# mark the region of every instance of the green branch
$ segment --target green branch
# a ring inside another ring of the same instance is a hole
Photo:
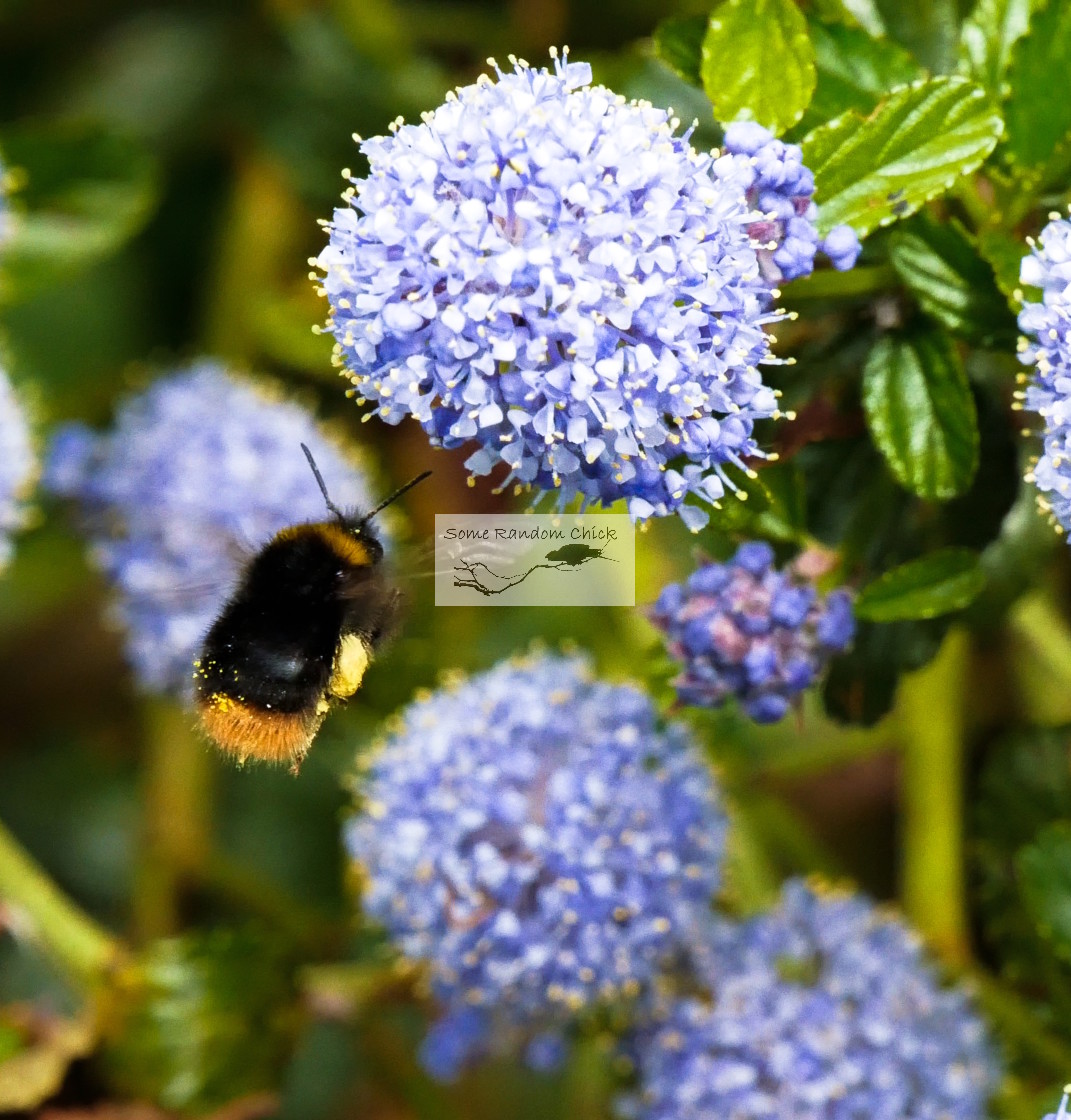
[[[947,636],[938,657],[924,669],[903,679],[897,711],[902,751],[902,896],[905,912],[941,956],[951,963],[964,964],[970,957],[963,847],[964,700],[969,658],[969,638],[964,630],[952,629]]]
[[[4,825],[0,822],[0,899],[28,923],[31,932],[60,964],[79,981],[94,982],[101,980],[124,956],[124,947],[120,941],[84,913],[64,895],[44,871],[22,847]]]

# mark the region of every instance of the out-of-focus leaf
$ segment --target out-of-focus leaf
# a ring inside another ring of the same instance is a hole
[[[889,254],[891,262],[924,311],[952,332],[980,345],[1013,348],[1018,327],[1005,299],[998,288],[992,266],[981,256],[966,231],[955,221],[938,223],[923,213],[897,228],[890,239]]]
[[[841,23],[851,26],[857,24],[874,37],[883,37],[886,33],[885,24],[873,0],[814,0],[813,9],[818,18],[828,23]]]
[[[980,568],[977,554],[967,549],[947,548],[899,566],[883,574],[863,588],[855,602],[855,613],[859,618],[874,622],[887,622],[914,619],[928,619],[961,609],[973,601],[984,585],[984,575]]]
[[[845,24],[829,24],[812,21],[808,25],[815,53],[817,79],[814,94],[803,121],[814,127],[852,109],[867,115],[890,90],[922,77],[922,71],[910,54],[896,44],[884,39],[875,39],[861,28]]]
[[[958,38],[958,14],[955,0],[876,0],[876,4],[889,35],[909,49],[922,65],[934,73],[943,73],[953,69]]]
[[[900,675],[926,665],[936,655],[947,625],[944,620],[920,622],[901,622],[878,625],[866,622],[860,623],[850,652],[833,660],[823,691],[825,709],[832,717],[843,722],[873,726],[892,708]]]
[[[762,535],[787,541],[797,541],[803,529],[801,482],[794,469],[785,470],[786,464],[764,469],[755,478],[737,477],[738,494],[728,493],[720,502],[721,508],[711,513],[711,525],[715,530],[742,535]]]
[[[1017,856],[1050,828],[1071,821],[1071,728],[1019,733],[994,744],[988,752],[972,800],[970,844],[979,909],[987,951],[996,957],[1000,973],[1027,995],[1042,998],[1062,1016],[1071,1015],[1071,974],[1050,940],[1039,935],[1030,905],[1024,900],[1024,885]]]
[[[656,55],[682,78],[691,84],[701,87],[702,44],[707,31],[707,18],[702,16],[682,16],[664,20],[656,29],[653,40]]]
[[[12,1033],[17,1044],[12,1051],[0,1059],[0,1112],[28,1111],[36,1108],[55,1094],[61,1086],[71,1062],[89,1052],[96,1038],[90,1016],[73,1019],[55,1019],[26,1008],[0,1009],[0,1028]]]
[[[1019,166],[1041,173],[1071,129],[1071,99],[1061,95],[1071,69],[1071,0],[1051,0],[1030,18],[1029,32],[1015,43],[1007,76],[1010,92],[1005,106],[1006,134],[1006,149],[1011,159]]]
[[[1058,956],[1071,964],[1071,821],[1060,821],[1043,829],[1032,843],[1020,850],[1015,860],[1024,901],[1040,935],[1050,943]]]
[[[23,298],[115,252],[140,229],[152,211],[157,199],[156,166],[148,152],[134,141],[88,126],[72,125],[26,126],[2,133],[0,141],[8,165],[19,169],[26,182],[19,196],[22,211],[15,220],[13,236],[5,248],[0,276],[0,298],[7,300]]]
[[[878,341],[867,360],[863,377],[863,404],[869,429],[896,480],[907,489],[926,499],[948,499],[966,490],[977,468],[979,437],[974,402],[963,366],[949,340],[940,332],[929,330],[900,335],[887,335]]]
[[[992,268],[998,286],[1005,296],[1013,310],[1017,308],[1020,302],[1015,293],[1023,289],[1019,279],[1022,259],[1026,254],[1025,246],[1020,239],[1000,229],[987,229],[980,232],[978,239],[978,244],[980,251]]]
[[[261,299],[251,303],[249,310],[250,326],[259,350],[270,358],[337,384],[339,371],[331,364],[332,338],[326,332],[314,332],[313,326],[323,314],[323,307],[310,285],[304,284],[299,290],[286,294],[266,291]]]
[[[254,934],[219,931],[159,941],[148,947],[132,971],[105,1058],[110,1077],[120,1092],[183,1111],[204,1111],[246,1094],[274,1087],[280,1078],[295,995],[285,959],[269,940]]]
[[[1030,586],[1041,578],[1044,569],[1054,553],[1065,545],[1037,513],[1036,488],[1019,478],[1019,490],[1012,506],[1003,520],[999,533],[982,552],[980,562],[987,581],[984,591],[971,607],[967,617],[973,626],[991,628],[1002,620],[1004,614]]]
[[[1039,6],[1038,0],[977,0],[971,14],[962,26],[960,40],[960,69],[993,94],[1002,98],[1010,88],[1005,78],[1011,60],[1013,47],[1026,32],[1032,11]]]
[[[925,202],[947,191],[959,176],[977,168],[994,148],[1003,128],[1000,115],[981,88],[961,77],[945,77],[920,82],[895,90],[867,119],[852,110],[808,134],[802,142],[805,163],[815,174],[820,229],[824,234],[841,222],[852,226],[860,236],[914,212]]]
[[[131,18],[108,27],[103,38],[75,67],[75,76],[59,94],[60,111],[78,119],[90,119],[103,122],[123,133],[163,145],[189,142],[207,114],[218,113],[227,75],[229,22],[224,10],[170,9],[146,6],[145,10],[131,9]]]
[[[724,0],[712,13],[702,45],[701,79],[714,107],[715,118],[727,122],[742,118],[753,119],[778,135],[799,120],[807,106],[815,87],[814,49],[808,35],[806,21],[793,0]]]

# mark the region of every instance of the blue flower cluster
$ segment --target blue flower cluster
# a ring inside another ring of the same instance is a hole
[[[141,684],[148,689],[186,696],[191,691],[193,662],[204,635],[232,589],[242,567],[259,546],[288,524],[325,519],[324,501],[299,444],[309,445],[336,504],[370,507],[369,493],[362,475],[299,405],[275,399],[259,386],[232,377],[216,362],[206,361],[162,379],[123,404],[111,435],[98,435],[81,425],[66,426],[54,437],[45,471],[45,484],[55,493],[78,501],[98,565],[118,591],[115,610],[126,635],[128,658]]]
[[[1030,338],[1021,339],[1019,348],[1021,360],[1036,367],[1035,376],[1023,395],[1026,408],[1041,415],[1044,425],[1043,452],[1028,477],[1038,487],[1040,505],[1064,532],[1071,531],[1071,220],[1056,218],[1044,228],[1031,254],[1022,260],[1021,283],[1042,289],[1042,303],[1024,303],[1019,316],[1019,326]]]
[[[684,499],[715,503],[734,485],[724,469],[761,454],[752,434],[755,419],[779,415],[775,393],[764,384],[757,366],[773,360],[764,325],[780,318],[748,232],[756,216],[747,204],[741,166],[696,153],[667,112],[590,85],[590,67],[558,58],[552,71],[517,62],[514,70],[460,89],[418,125],[395,125],[393,135],[363,142],[371,174],[352,183],[329,225],[329,243],[319,256],[338,362],[348,371],[360,402],[370,401],[388,424],[413,415],[437,446],[479,445],[466,464],[479,477],[504,464],[507,484],[557,493],[558,509],[575,499],[605,505],[624,499],[634,520],[678,512],[692,529],[707,523],[707,510]]]
[[[734,695],[751,718],[762,723],[780,720],[797,697],[816,680],[832,656],[846,648],[854,636],[854,620],[849,592],[837,589],[821,600],[812,584],[791,568],[775,569],[773,550],[764,542],[746,542],[726,564],[708,562],[697,569],[683,586],[674,583],[664,588],[651,613],[653,623],[665,632],[669,653],[682,663],[683,671],[674,683],[681,703],[716,708]]]
[[[764,276],[771,285],[810,274],[813,270],[816,251],[823,251],[837,270],[845,270],[853,267],[862,248],[854,231],[846,225],[837,226],[820,242],[815,226],[818,210],[812,199],[815,187],[813,173],[803,164],[801,147],[778,140],[765,128],[754,122],[737,122],[726,126],[724,161],[731,163],[739,174],[750,205],[764,215],[748,227],[751,237],[759,243],[758,257]]]
[[[12,535],[24,525],[27,515],[25,500],[36,478],[37,466],[30,425],[25,412],[5,372],[0,368],[0,568],[7,564],[13,552]]]
[[[743,924],[720,924],[712,931],[708,967],[709,1000],[690,998],[672,1004],[657,1028],[636,1051],[640,1065],[640,1095],[629,1111],[640,1120],[708,1120],[712,1117],[775,1120],[984,1120],[987,1099],[999,1078],[999,1064],[983,1026],[962,990],[941,988],[915,934],[859,896],[825,892],[796,881],[787,884],[778,908]]]
[[[425,1043],[422,1060],[436,1076],[451,1077],[466,1062],[487,1052],[526,1046],[529,1063],[545,1067],[561,1056],[561,1032],[572,1016],[605,1000],[640,997],[662,963],[702,921],[719,881],[726,825],[710,775],[679,725],[660,729],[651,701],[635,688],[598,682],[580,658],[543,657],[504,663],[478,677],[419,699],[406,711],[367,775],[365,811],[349,822],[346,845],[366,872],[365,910],[383,925],[405,955],[428,964],[432,988],[444,1012]]]

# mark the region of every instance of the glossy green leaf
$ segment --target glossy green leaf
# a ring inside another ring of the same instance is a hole
[[[1023,899],[1038,932],[1064,961],[1071,962],[1071,822],[1061,820],[1042,829],[1033,842],[1020,850],[1015,861]]]
[[[660,23],[655,32],[653,40],[656,55],[682,78],[691,84],[701,87],[702,44],[707,30],[707,19],[702,16],[670,18]]]
[[[876,39],[861,28],[845,24],[831,24],[809,21],[809,29],[815,52],[817,78],[815,91],[804,120],[816,126],[852,109],[867,114],[892,89],[920,78],[922,70],[906,50],[886,39]]]
[[[815,88],[814,50],[808,35],[806,21],[793,0],[725,0],[712,12],[702,47],[701,75],[704,88],[714,105],[715,118],[728,123],[739,118],[753,119],[778,134],[801,119]]]
[[[1029,31],[1014,47],[1007,77],[1010,93],[1004,109],[1007,128],[1006,148],[1011,160],[1021,167],[1041,171],[1053,157],[1054,151],[1071,131],[1071,99],[1064,95],[1071,66],[1071,0],[1051,0],[1030,19]]]
[[[1013,347],[1018,333],[1015,318],[997,284],[992,267],[981,255],[967,232],[955,220],[940,224],[923,213],[897,228],[890,240],[889,251],[890,261],[923,310],[955,334],[984,346]]]
[[[874,622],[886,622],[934,618],[964,608],[978,595],[985,583],[977,554],[968,549],[947,548],[891,569],[864,587],[855,602],[855,612],[858,618]]]
[[[93,127],[60,125],[47,127],[33,126],[2,134],[0,141],[8,165],[17,169],[25,184],[18,197],[20,212],[14,224],[13,235],[5,249],[0,276],[0,295],[6,299],[23,298],[116,251],[141,228],[153,210],[157,198],[155,162],[139,144]]]
[[[1009,89],[1006,77],[1014,46],[1026,33],[1032,11],[1039,6],[1038,0],[978,0],[969,17],[963,24],[960,37],[960,69],[993,94],[1003,97]]]
[[[1002,130],[1001,117],[981,88],[960,77],[945,77],[921,82],[895,90],[866,120],[853,110],[811,132],[802,142],[805,162],[815,174],[820,230],[824,233],[837,224],[850,224],[860,236],[912,213],[928,200],[947,191],[959,176],[977,168],[994,148]]]
[[[893,475],[903,487],[926,499],[949,499],[967,489],[977,468],[979,441],[975,405],[962,363],[947,337],[933,329],[907,335],[886,335],[874,346],[865,365],[863,379],[863,404],[869,430]]]

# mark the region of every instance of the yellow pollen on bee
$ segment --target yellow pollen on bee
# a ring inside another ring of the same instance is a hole
[[[346,634],[342,638],[335,661],[328,689],[332,696],[345,699],[353,695],[359,688],[370,661],[368,648],[363,640],[356,634]]]

